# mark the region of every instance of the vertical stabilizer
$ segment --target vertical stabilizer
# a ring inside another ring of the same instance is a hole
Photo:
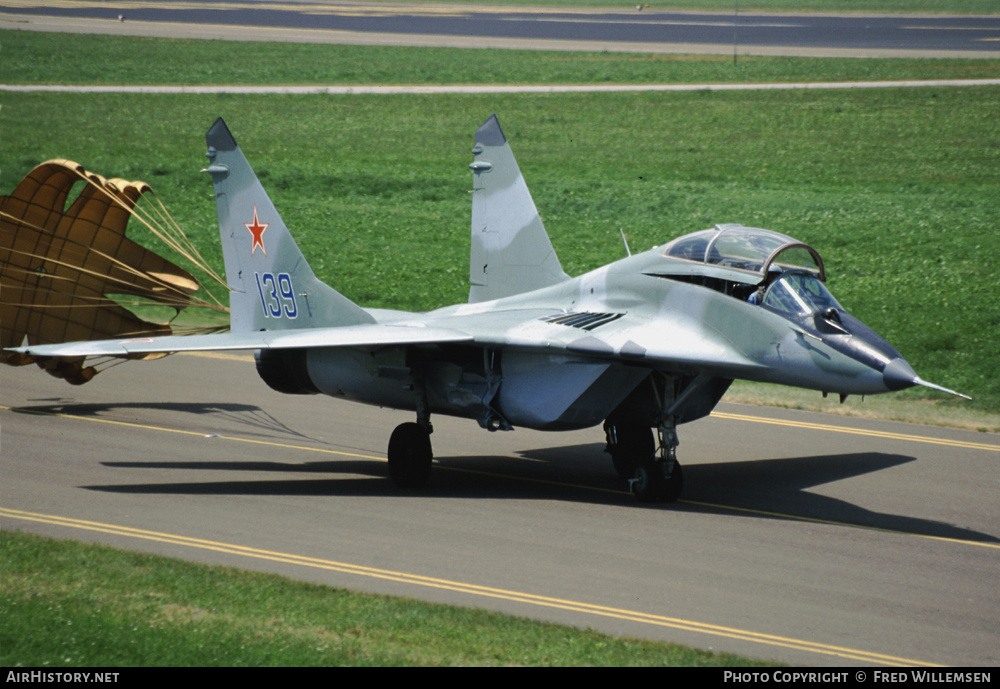
[[[474,152],[475,160],[470,166],[474,174],[470,267],[470,303],[485,301],[523,293],[558,283],[569,278],[563,271],[496,116],[492,115],[476,132]]]
[[[218,118],[206,135],[210,165],[205,171],[211,174],[215,192],[227,281],[230,289],[231,331],[240,332],[338,326],[374,322],[373,318],[358,306],[316,278],[223,120]]]

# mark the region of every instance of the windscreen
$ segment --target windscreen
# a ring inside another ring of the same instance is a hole
[[[772,310],[780,313],[793,315],[802,314],[814,314],[831,307],[843,311],[843,308],[819,280],[809,275],[798,273],[784,274],[770,286],[764,298],[763,305]]]

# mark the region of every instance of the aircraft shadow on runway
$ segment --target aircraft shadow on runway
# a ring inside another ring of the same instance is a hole
[[[150,494],[314,496],[318,497],[359,496],[407,499],[474,498],[478,499],[557,500],[621,506],[632,509],[644,509],[625,494],[626,484],[615,475],[601,443],[527,450],[516,456],[454,456],[437,458],[430,485],[418,490],[402,491],[385,478],[388,472],[385,461],[349,458],[318,462],[246,461],[169,462],[163,460],[103,463],[107,467],[223,471],[260,474],[244,480],[91,486],[85,488],[116,493]],[[868,452],[685,465],[685,498],[668,509],[727,515],[734,518],[803,519],[824,521],[929,536],[988,543],[1000,543],[996,536],[928,519],[873,511],[845,500],[811,492],[809,488],[862,476],[915,461],[913,456]],[[313,474],[311,478],[266,478],[265,474]],[[316,476],[336,474],[338,478]]]
[[[724,462],[692,466],[685,476],[686,486],[685,499],[702,510],[714,513],[725,513],[732,509],[748,510],[756,517],[780,519],[792,518],[834,522],[869,528],[942,538],[989,543],[1000,543],[997,536],[930,519],[875,511],[843,499],[810,491],[813,487],[843,481],[915,461],[911,456],[874,452],[863,452],[747,461],[731,463]]]
[[[197,424],[205,433],[238,432],[241,437],[273,440],[277,439],[307,441],[332,447],[345,448],[309,436],[295,430],[268,412],[255,405],[232,403],[143,402],[91,403],[63,403],[58,399],[54,404],[15,407],[10,410],[16,413],[60,415],[88,418],[110,416],[114,412],[134,410],[146,410],[164,415],[164,425],[169,414],[188,414],[200,417],[205,422]],[[224,426],[234,429],[228,431]],[[186,423],[174,425],[190,425]]]

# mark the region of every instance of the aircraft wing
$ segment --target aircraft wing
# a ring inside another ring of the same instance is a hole
[[[134,355],[200,351],[254,350],[259,349],[403,345],[412,344],[469,342],[473,336],[455,330],[415,325],[371,324],[349,326],[287,330],[184,336],[174,336],[92,341],[45,345],[31,345],[10,350],[34,356],[57,357],[91,357],[102,356],[123,357]]]
[[[526,349],[574,355],[603,360],[620,361],[653,368],[707,372],[728,377],[739,377],[762,367],[719,333],[693,321],[673,320],[669,323],[625,314],[577,313],[543,309],[518,309],[509,311],[489,311],[427,319],[333,327],[186,336],[172,336],[75,342],[62,344],[32,345],[10,349],[16,352],[41,357],[125,357],[159,353],[331,347],[370,347],[451,343],[490,347]]]

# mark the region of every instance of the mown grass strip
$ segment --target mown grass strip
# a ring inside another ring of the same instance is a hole
[[[3,59],[0,63],[0,84],[255,85],[354,84],[543,84],[739,83],[855,81],[893,81],[913,79],[961,79],[994,78],[1000,75],[1000,59],[950,60],[863,59],[855,58],[740,57],[735,65],[731,55],[657,55],[628,53],[492,50],[211,41],[45,33],[9,30],[0,32]]]

